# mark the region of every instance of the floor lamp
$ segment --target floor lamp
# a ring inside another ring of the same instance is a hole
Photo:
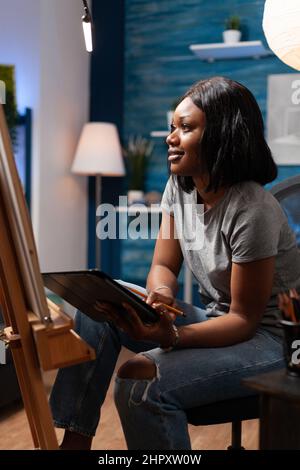
[[[96,177],[96,195],[95,193],[96,209],[101,203],[101,176],[125,176],[125,170],[120,142],[117,128],[113,123],[99,122],[92,122],[84,125],[79,141],[71,170],[73,173],[83,175]],[[95,232],[95,265],[99,270],[101,266],[100,244]]]

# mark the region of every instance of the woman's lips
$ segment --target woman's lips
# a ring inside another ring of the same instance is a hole
[[[171,162],[175,162],[180,160],[184,155],[185,154],[170,154],[168,158],[168,161]]]

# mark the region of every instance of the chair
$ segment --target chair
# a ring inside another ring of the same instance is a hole
[[[242,428],[242,421],[259,418],[259,395],[252,395],[250,396],[227,400],[193,408],[186,410],[187,419],[190,424],[197,426],[220,424],[231,422],[232,426],[231,431],[231,444],[227,450],[240,450],[244,448],[241,446]],[[270,191],[280,203],[286,213],[290,225],[293,229],[296,235],[298,247],[300,247],[300,175],[296,175],[274,185]]]
[[[189,409],[185,411],[189,423],[196,426],[200,426],[222,424],[231,422],[231,444],[228,448],[228,450],[240,450],[244,448],[241,446],[242,428],[242,420],[258,419],[259,415],[259,394],[250,396],[226,400],[210,404]]]
[[[289,224],[295,233],[298,247],[300,248],[300,203],[300,175],[295,175],[297,176],[290,177],[278,183],[271,188],[270,191],[276,198],[280,203],[284,210],[288,218]]]

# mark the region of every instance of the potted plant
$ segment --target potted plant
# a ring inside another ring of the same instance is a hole
[[[153,143],[142,136],[131,136],[128,141],[127,147],[124,149],[125,159],[125,163],[127,168],[128,182],[128,203],[129,205],[135,202],[144,202],[144,189],[145,173],[151,156],[153,151]]]
[[[241,30],[240,32],[241,22],[240,17],[237,15],[233,15],[226,19],[225,24],[225,31],[223,31],[223,39],[225,43],[236,43],[240,41],[241,37]]]
[[[16,130],[18,116],[16,100],[15,81],[15,67],[8,65],[0,65],[0,81],[4,84],[3,88],[4,100],[4,105],[3,107],[6,118],[7,123],[11,138],[13,144],[16,145],[17,141],[17,128]]]

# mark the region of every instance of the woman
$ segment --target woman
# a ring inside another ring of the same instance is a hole
[[[162,199],[163,216],[152,264],[147,280],[148,302],[161,312],[160,321],[152,327],[142,324],[132,308],[127,305],[128,317],[121,322],[109,304],[101,305],[111,323],[96,323],[79,312],[76,318],[76,330],[98,353],[95,361],[60,371],[52,393],[51,403],[56,426],[67,428],[62,448],[89,448],[99,420],[99,414],[122,344],[139,354],[121,367],[116,378],[115,399],[129,449],[190,449],[185,409],[218,401],[252,394],[240,384],[242,378],[283,367],[281,331],[277,325],[279,314],[276,297],[281,290],[300,286],[300,261],[294,236],[278,203],[262,186],[276,177],[276,167],[264,138],[262,117],[258,106],[250,91],[237,82],[221,77],[216,77],[196,83],[188,90],[175,110],[171,131],[167,139],[171,175]],[[178,318],[163,310],[162,303],[174,304],[178,287],[177,278],[184,257],[199,284],[201,298],[206,307],[202,309],[176,301],[188,316]]]

